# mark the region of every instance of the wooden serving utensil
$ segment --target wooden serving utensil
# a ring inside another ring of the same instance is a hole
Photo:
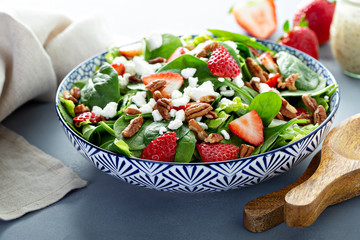
[[[331,131],[325,139],[323,144],[321,160],[319,166],[313,175],[303,183],[288,192],[285,197],[284,214],[284,221],[289,226],[299,228],[306,227],[312,224],[326,207],[335,202],[340,202],[360,194],[360,114],[357,114],[342,122]]]

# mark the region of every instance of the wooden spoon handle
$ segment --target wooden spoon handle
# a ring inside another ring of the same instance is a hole
[[[284,214],[283,209],[285,202],[285,195],[293,188],[297,186],[307,180],[315,171],[319,165],[321,157],[321,152],[319,151],[313,158],[305,172],[294,182],[290,185],[277,191],[260,197],[250,201],[245,205],[243,215],[243,223],[245,228],[252,232],[260,232],[265,231],[274,227],[284,221]]]

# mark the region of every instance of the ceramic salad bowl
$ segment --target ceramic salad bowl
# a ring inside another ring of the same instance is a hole
[[[76,149],[96,167],[102,171],[128,183],[152,189],[163,191],[192,193],[224,191],[254,185],[284,173],[295,166],[315,150],[328,133],[332,125],[340,100],[339,89],[331,97],[329,103],[329,113],[325,121],[317,128],[302,138],[285,146],[260,154],[244,158],[219,162],[205,163],[201,162],[193,163],[160,162],[124,156],[101,148],[87,141],[78,134],[68,125],[58,109],[57,114],[60,122],[67,136]],[[73,83],[90,77],[94,73],[94,68],[105,62],[106,51],[80,64],[65,77],[57,90],[56,103],[59,103],[59,95],[66,90],[70,90]],[[284,51],[296,56],[311,69],[326,80],[327,85],[336,84],[336,81],[330,72],[319,62],[310,56],[291,48],[268,41],[258,41],[267,47],[277,52]]]

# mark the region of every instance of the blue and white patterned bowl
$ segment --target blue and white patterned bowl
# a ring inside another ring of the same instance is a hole
[[[338,89],[330,100],[330,113],[326,120],[315,130],[301,139],[289,145],[270,151],[266,153],[246,158],[221,162],[209,163],[171,163],[159,162],[123,156],[100,148],[85,140],[73,131],[65,122],[57,108],[57,114],[61,124],[66,134],[76,149],[96,167],[102,171],[124,181],[132,184],[162,191],[195,193],[196,192],[207,192],[224,191],[254,185],[284,173],[295,166],[315,150],[328,133],[333,122],[335,113],[339,105],[340,96]],[[90,77],[93,73],[93,69],[105,62],[104,56],[106,51],[82,63],[69,73],[61,83],[57,91],[56,98],[56,102],[58,102],[58,95],[66,90],[69,90],[74,82]],[[259,41],[274,51],[285,51],[296,56],[308,66],[321,76],[326,79],[327,85],[336,83],[336,81],[330,72],[323,65],[313,58],[303,53],[291,48],[268,41]]]

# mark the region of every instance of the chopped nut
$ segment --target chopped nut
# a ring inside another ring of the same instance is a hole
[[[157,58],[149,60],[148,63],[151,64],[162,63],[166,61],[165,59],[161,57],[157,57]]]
[[[77,102],[77,99],[73,97],[69,91],[65,90],[63,96],[64,94],[64,99],[69,100],[70,100],[75,103]]]
[[[219,45],[217,41],[215,41],[209,40],[205,42],[203,47],[196,55],[197,58],[207,57],[207,54],[215,50]]]
[[[309,110],[310,112],[314,113],[318,106],[318,105],[315,99],[310,96],[311,95],[306,94],[302,96],[302,100],[304,104]]]
[[[160,98],[162,99],[158,99],[155,106],[156,106],[156,108],[165,121],[167,121],[168,120],[170,115],[169,112],[172,105],[172,103],[170,99],[164,98]]]
[[[253,89],[252,85],[249,83],[251,82],[245,81],[244,84],[246,86],[252,89]]]
[[[246,59],[246,63],[248,67],[250,72],[251,72],[254,77],[256,77],[260,78],[260,82],[264,82],[263,83],[267,81],[267,79],[264,74],[264,72],[261,67],[257,64],[255,60],[249,57],[247,58]]]
[[[260,83],[258,81],[252,80],[250,82],[251,88],[255,90],[256,92],[260,93]]]
[[[256,57],[259,57],[260,55],[260,53],[254,48],[250,46],[247,46],[252,54]]]
[[[206,118],[211,119],[217,119],[218,117],[218,116],[215,112],[211,111],[209,113],[205,115]]]
[[[196,120],[192,119],[190,119],[189,124],[188,122],[189,128],[192,132],[193,130],[194,136],[195,134],[196,139],[203,141],[208,137],[208,135],[204,130],[198,123]]]
[[[123,130],[122,135],[124,137],[129,138],[133,136],[138,132],[141,127],[143,123],[143,118],[140,114],[139,116],[131,120],[128,126]]]
[[[245,144],[241,144],[240,149],[240,151],[239,158],[243,158],[251,156],[251,155],[255,149],[253,146]]]
[[[302,113],[295,118],[299,119],[303,119],[308,120],[307,122],[302,124],[303,123],[298,123],[298,125],[303,125],[301,126],[307,125],[313,123],[313,118],[314,118],[311,114],[307,113]]]
[[[73,87],[70,91],[70,93],[74,98],[79,99],[81,95],[81,91],[80,88],[76,87]]]
[[[209,135],[204,140],[204,142],[211,143],[218,143],[223,140],[223,136],[220,134],[216,133],[212,133]]]
[[[214,101],[216,98],[216,96],[214,95],[208,95],[200,97],[200,102],[206,103],[210,103]]]
[[[276,116],[275,118],[281,120],[283,120],[284,122],[285,119],[281,113],[279,112]]]
[[[321,105],[318,105],[314,113],[314,121],[315,125],[316,123],[320,125],[323,121],[324,122],[327,117],[325,108]]]
[[[277,116],[278,117],[286,117],[292,119],[297,117],[296,115],[297,111],[295,107],[294,107],[284,98],[276,91],[270,90],[271,91],[277,93],[280,97],[282,101],[282,105],[279,113],[282,115],[280,116],[278,116],[279,114]],[[280,118],[279,118],[279,119],[283,120]]]
[[[135,76],[137,75],[132,75],[130,76],[129,77],[129,82],[132,83],[140,83],[143,81],[139,78]]]
[[[299,76],[301,74],[297,73],[295,74],[291,74],[285,81],[285,85],[289,90],[293,90],[293,91],[297,90],[296,85],[295,87],[295,82]]]
[[[124,108],[123,112],[129,115],[132,115],[141,114],[141,111],[135,108],[131,108],[129,107],[125,109]]]
[[[149,83],[146,87],[149,91],[154,92],[157,90],[161,90],[165,87],[166,83],[166,81],[162,79],[158,79],[158,80],[153,81]]]
[[[188,121],[191,119],[204,116],[205,115],[209,113],[213,109],[211,105],[207,103],[195,103],[197,104],[192,104],[192,105],[185,109],[185,113],[186,117],[185,120]]]
[[[277,82],[277,88],[281,90],[284,90],[286,87],[286,83],[280,80],[280,77]]]
[[[160,91],[156,90],[153,94],[153,97],[155,101],[159,100],[159,99],[163,98],[163,96]]]
[[[76,116],[77,115],[81,114],[85,112],[90,112],[90,111],[89,107],[88,107],[83,104],[81,104],[77,106],[74,108],[74,112]]]

